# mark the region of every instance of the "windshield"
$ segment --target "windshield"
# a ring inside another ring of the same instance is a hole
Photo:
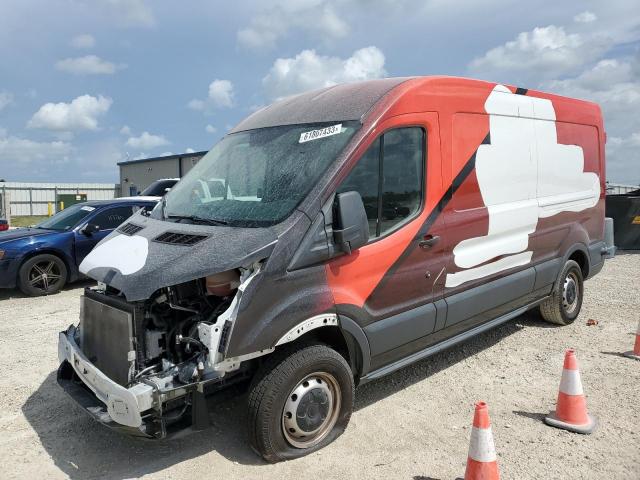
[[[77,204],[79,205],[73,205],[65,209],[42,222],[36,225],[36,228],[47,229],[62,231],[70,230],[94,210],[96,209],[90,206]]]
[[[165,214],[167,218],[178,217],[215,221],[232,226],[255,227],[272,225],[281,221],[291,213],[310,191],[330,164],[344,148],[359,126],[359,121],[339,122],[272,127],[241,132],[228,135],[200,160],[196,165],[166,196]]]

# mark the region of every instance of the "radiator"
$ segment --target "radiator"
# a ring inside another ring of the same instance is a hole
[[[124,386],[129,383],[134,366],[135,358],[133,326],[133,314],[87,297],[83,296],[81,301],[80,324],[80,338],[82,351],[89,360],[99,369],[112,380]]]

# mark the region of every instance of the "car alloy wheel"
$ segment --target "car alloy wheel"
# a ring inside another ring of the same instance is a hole
[[[56,263],[52,261],[42,261],[34,264],[29,272],[28,281],[31,286],[43,292],[48,292],[54,290],[62,278],[62,273]]]

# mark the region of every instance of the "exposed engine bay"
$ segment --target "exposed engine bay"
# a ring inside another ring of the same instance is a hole
[[[260,262],[249,267],[230,270],[174,286],[161,288],[148,300],[128,303],[119,292],[103,284],[84,292],[78,329],[72,327],[65,333],[72,337],[86,359],[115,385],[100,398],[98,387],[92,389],[91,378],[79,378],[106,404],[109,416],[118,423],[136,427],[147,436],[164,437],[171,424],[182,421],[183,417],[196,427],[198,411],[202,412],[205,393],[247,377],[252,363],[247,360],[269,353],[271,349],[236,358],[225,358],[225,349],[244,289],[260,270]],[[114,398],[126,392],[135,392],[136,407],[142,415],[131,416],[132,405],[125,400],[120,408]],[[69,361],[69,351],[61,353]],[[73,353],[70,358],[79,366]]]
[[[161,290],[145,303],[144,317],[136,336],[138,348],[138,368],[134,379],[153,374],[164,379],[171,376],[171,382],[187,384],[204,379],[205,373],[211,373],[219,354],[224,352],[225,343],[231,326],[231,321],[223,317],[222,313],[229,309],[236,291],[240,284],[240,271],[232,270],[212,276]]]

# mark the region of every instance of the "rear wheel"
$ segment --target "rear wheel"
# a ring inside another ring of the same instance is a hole
[[[346,360],[336,351],[325,345],[313,345],[276,353],[259,371],[251,387],[248,401],[249,415],[249,435],[252,448],[270,463],[301,457],[326,446],[342,434],[349,421],[353,409],[354,387],[353,374]]]
[[[65,284],[67,279],[67,268],[63,261],[57,256],[48,254],[42,254],[31,258],[24,262],[19,271],[18,276],[18,285],[20,289],[25,295],[32,296],[39,296],[53,294],[61,290]]]
[[[580,312],[583,300],[584,289],[582,271],[577,262],[569,260],[565,265],[552,291],[551,296],[544,301],[540,306],[540,311],[543,318],[548,322],[560,325],[569,325],[576,319]]]

